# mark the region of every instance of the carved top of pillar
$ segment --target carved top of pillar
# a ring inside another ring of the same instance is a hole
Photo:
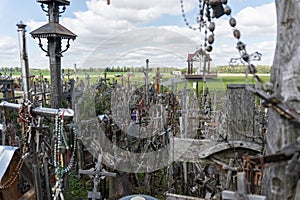
[[[25,29],[26,27],[25,23],[24,25],[22,21],[21,21],[17,24],[15,25],[20,29]]]
[[[64,6],[65,5],[70,5],[70,1],[66,0],[37,0],[37,2],[46,4],[50,4],[55,2],[56,4]]]
[[[76,39],[76,35],[72,32],[63,26],[58,23],[52,22],[50,22],[35,30],[30,33],[33,38],[43,38],[54,37],[58,37],[64,39],[72,39],[72,40]]]

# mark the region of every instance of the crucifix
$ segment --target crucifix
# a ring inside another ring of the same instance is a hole
[[[98,156],[98,160],[96,164],[96,166],[94,170],[81,170],[80,168],[79,172],[80,174],[84,174],[92,176],[94,187],[93,186],[93,191],[88,191],[88,198],[91,198],[92,200],[101,199],[101,193],[99,192],[97,192],[97,188],[100,182],[100,179],[104,179],[106,177],[116,177],[116,173],[107,172],[104,168],[103,170],[102,161],[102,154],[99,154]]]

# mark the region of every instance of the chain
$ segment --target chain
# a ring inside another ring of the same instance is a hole
[[[197,18],[197,22],[199,23],[199,27],[198,28],[192,26],[188,21],[186,17],[186,14],[185,13],[183,0],[180,0],[181,6],[181,10],[183,19],[187,27],[192,30],[196,30],[199,29],[197,30],[201,31],[201,23],[199,22],[203,21],[203,9],[201,7],[202,0],[199,0],[199,14]]]
[[[12,174],[9,178],[4,184],[0,184],[0,189],[2,190],[7,189],[12,186],[18,177],[19,176],[19,172],[23,165],[25,155],[28,150],[29,135],[31,130],[31,126],[29,125],[32,117],[31,113],[30,115],[31,106],[24,104],[20,107],[20,108],[18,112],[19,116],[20,122],[22,122],[22,126],[24,142],[22,147],[21,156],[20,160],[18,161],[17,165]]]

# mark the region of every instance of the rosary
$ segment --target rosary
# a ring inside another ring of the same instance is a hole
[[[59,197],[63,200],[62,189],[62,179],[64,175],[70,171],[74,164],[75,160],[77,141],[77,131],[74,124],[71,124],[69,129],[70,129],[69,139],[64,131],[64,110],[61,111],[59,111],[55,118],[55,131],[54,129],[55,134],[54,151],[54,163],[56,178],[56,183],[53,189],[54,193],[54,199],[58,199]],[[70,157],[68,157],[68,156],[70,152],[72,152]],[[68,138],[70,142],[71,141],[69,145],[68,140]],[[66,159],[65,155],[67,155]]]
[[[184,20],[186,25],[192,30],[197,30],[197,29],[201,32],[202,29],[204,29],[204,35],[205,33],[204,42],[204,47],[207,52],[211,52],[213,49],[212,45],[214,42],[214,38],[215,22],[212,22],[213,18],[218,18],[224,15],[224,14],[229,15],[231,15],[231,9],[227,4],[227,0],[197,0],[199,1],[198,5],[199,9],[197,20],[198,26],[197,28],[192,26],[188,21],[185,13],[183,0],[180,0],[182,16]],[[232,17],[230,17],[230,25],[233,27],[237,26],[236,25],[236,20]],[[236,28],[234,31],[234,35],[238,40],[240,37],[240,33]],[[208,37],[208,31],[210,31],[210,35]]]

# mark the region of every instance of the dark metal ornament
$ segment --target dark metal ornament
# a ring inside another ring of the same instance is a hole
[[[213,7],[216,6],[217,6],[221,3],[220,0],[209,0],[209,5]]]
[[[240,41],[238,41],[237,46],[236,48],[240,51],[246,50],[245,49],[246,45],[242,42]]]
[[[249,62],[250,61],[250,57],[249,54],[245,53],[243,53],[242,58],[245,62]]]

